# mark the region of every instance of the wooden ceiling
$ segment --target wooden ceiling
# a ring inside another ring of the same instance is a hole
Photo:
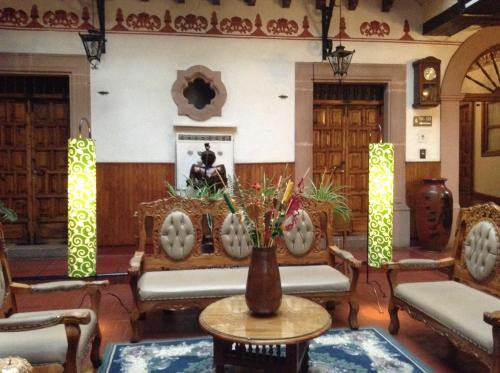
[[[389,12],[393,6],[394,0],[380,0],[381,6],[381,10],[384,12]],[[325,7],[327,2],[332,1],[335,3],[335,0],[311,0],[316,2],[316,9],[321,9]],[[347,0],[347,8],[350,10],[354,10],[358,7],[359,0]],[[293,0],[280,0],[282,8],[289,8]],[[255,6],[257,1],[258,0],[241,0],[250,6]],[[221,5],[221,0],[206,0],[210,3],[214,5]],[[186,3],[186,0],[175,0],[179,3]],[[148,2],[150,0],[140,0],[144,2]],[[267,0],[260,0],[263,1],[269,1]]]

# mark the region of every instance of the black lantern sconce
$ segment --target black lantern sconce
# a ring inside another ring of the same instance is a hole
[[[104,0],[97,0],[97,6],[99,22],[99,30],[91,29],[85,34],[80,33],[79,35],[81,39],[84,46],[87,58],[90,64],[92,69],[97,69],[97,66],[100,61],[102,54],[106,51],[105,47],[106,43],[105,34],[105,21]]]
[[[325,4],[321,9],[322,23],[322,59],[323,61],[327,59],[332,69],[335,76],[341,79],[346,75],[353,55],[355,51],[346,50],[344,46],[341,43],[341,33],[340,28],[342,5],[340,2],[339,7],[340,11],[339,18],[339,43],[333,52],[332,40],[328,38],[328,33],[335,3],[335,0],[330,0],[328,5]]]

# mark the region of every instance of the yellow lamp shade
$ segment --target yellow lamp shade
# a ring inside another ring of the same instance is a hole
[[[68,276],[73,277],[88,277],[96,274],[96,253],[97,247],[96,224],[96,156],[94,139],[80,138],[68,140]]]
[[[368,214],[368,265],[375,267],[379,267],[383,264],[392,260],[393,217],[393,194],[394,172],[394,148],[393,144],[387,143],[373,143],[369,145],[369,191]]]

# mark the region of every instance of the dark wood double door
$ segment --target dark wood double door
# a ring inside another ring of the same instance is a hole
[[[18,213],[18,223],[4,225],[6,239],[19,243],[38,243],[50,241],[65,241],[67,236],[67,140],[69,136],[69,120],[68,77],[55,76],[0,75],[0,200]]]
[[[333,180],[334,186],[343,186],[348,198],[348,203],[352,210],[352,220],[351,233],[362,233],[367,232],[368,196],[368,143],[373,142],[378,142],[380,137],[380,129],[383,124],[383,101],[371,100],[362,100],[350,101],[315,99],[314,103],[313,142],[313,179],[316,184],[320,182],[322,175],[329,180]]]

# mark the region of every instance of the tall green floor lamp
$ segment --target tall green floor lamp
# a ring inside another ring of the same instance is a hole
[[[372,267],[379,267],[383,264],[392,260],[393,217],[393,195],[394,173],[394,144],[381,142],[369,144],[369,191],[368,214],[368,265]]]
[[[79,137],[68,139],[68,277],[87,277],[96,275],[96,255],[97,247],[96,224],[96,159],[95,142],[91,137],[91,130],[90,123],[86,118],[82,118],[79,127]],[[88,125],[88,138],[82,137],[82,124]]]

